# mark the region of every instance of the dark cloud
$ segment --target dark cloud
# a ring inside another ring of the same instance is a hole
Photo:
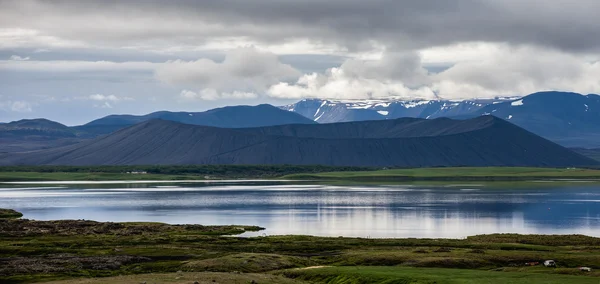
[[[87,42],[131,45],[148,43],[159,44],[163,42],[200,45],[215,38],[228,37],[242,37],[263,42],[284,42],[294,38],[308,38],[314,41],[341,45],[353,50],[370,49],[374,41],[396,49],[413,49],[469,41],[504,42],[514,44],[532,44],[576,52],[600,49],[600,22],[595,15],[600,9],[600,1],[592,0],[567,1],[523,0],[432,0],[410,1],[378,0],[369,1],[357,0],[332,0],[328,1],[306,0],[270,0],[138,1],[24,1],[5,1],[0,4],[0,26],[5,28],[12,27],[29,28],[40,31],[44,34],[71,40],[82,40]]]

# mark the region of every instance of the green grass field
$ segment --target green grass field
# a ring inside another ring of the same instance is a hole
[[[413,181],[518,181],[560,179],[600,179],[600,170],[588,169],[505,167],[469,167],[435,168],[395,169],[371,171],[355,171],[300,173],[285,175],[286,170],[283,166],[284,170],[278,169],[272,173],[267,169],[263,169],[259,172],[251,171],[248,176],[244,176],[243,171],[230,174],[224,172],[219,175],[208,175],[211,179],[244,178],[260,178],[300,180],[349,181],[375,182],[380,181],[391,182],[396,181],[400,182]],[[3,171],[0,167],[0,182],[25,181],[93,181],[146,180],[203,180],[207,175],[191,173],[169,174],[131,174],[115,172],[94,172],[93,166],[89,172],[47,172],[48,168],[43,168],[44,171]],[[318,168],[322,170],[327,168]]]
[[[203,180],[205,176],[187,174],[179,175],[153,174],[137,174],[115,173],[88,173],[84,172],[80,173],[58,172],[0,172],[0,182],[36,181],[99,181],[142,180]]]
[[[420,284],[491,284],[500,283],[523,284],[564,284],[568,283],[579,284],[598,284],[600,279],[596,278],[555,274],[556,271],[550,271],[550,275],[546,273],[486,271],[461,269],[424,268],[402,267],[373,267],[358,266],[354,267],[329,267],[288,271],[281,273],[290,278],[317,283],[339,284],[382,283],[380,284],[395,283]],[[546,267],[545,270],[553,270]],[[580,274],[584,272],[575,272]]]
[[[426,168],[404,169],[395,169],[372,171],[348,172],[332,172],[309,174],[294,174],[281,177],[285,179],[308,180],[351,180],[362,181],[379,180],[388,181],[437,180],[480,180],[484,181],[489,180],[507,181],[514,180],[561,179],[600,179],[600,170],[586,169],[544,168],[510,167],[454,167],[450,168]]]

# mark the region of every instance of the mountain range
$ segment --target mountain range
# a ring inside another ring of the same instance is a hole
[[[0,124],[0,152],[18,152],[45,149],[74,144],[108,134],[135,124],[155,119],[169,120],[186,124],[210,126],[225,128],[242,128],[292,124],[307,124],[378,120],[390,120],[404,117],[430,119],[445,117],[456,119],[467,119],[485,115],[494,115],[516,125],[566,147],[582,149],[600,148],[600,96],[561,92],[539,92],[520,98],[502,98],[458,101],[442,100],[387,101],[381,100],[344,101],[324,100],[303,100],[291,105],[276,107],[268,105],[224,107],[203,112],[174,112],[162,111],[144,115],[111,115],[79,126],[69,127],[62,124],[44,119],[24,120]]]
[[[494,116],[487,115],[465,120],[456,120],[445,118],[427,119],[404,118],[400,119],[324,124],[294,124],[249,128],[221,128],[186,124],[163,120],[149,120],[95,139],[67,146],[33,152],[0,154],[0,165],[134,165],[157,164],[161,165],[194,164],[278,164],[395,167],[482,166],[532,166],[555,167],[590,166],[597,165],[597,161],[585,157]]]
[[[567,147],[594,148],[600,148],[600,96],[591,94],[587,95],[564,92],[539,92],[520,98],[500,98],[485,100],[468,100],[460,101],[438,100],[392,101],[365,100],[361,101],[303,100],[297,103],[281,107],[282,109],[298,113],[319,123],[389,119],[394,119],[402,117],[409,117],[431,119],[441,117],[464,119],[485,115],[493,115],[508,121],[534,133]]]
[[[0,124],[0,152],[14,152],[29,151],[73,144],[111,133],[138,123],[154,119],[170,120],[188,124],[220,127],[225,128],[256,127],[283,124],[315,124],[317,123],[296,113],[285,111],[270,105],[263,104],[256,106],[234,106],[214,109],[203,112],[175,112],[161,111],[142,116],[128,115],[111,115],[80,126],[69,127],[62,124],[45,119],[22,120],[8,123]]]

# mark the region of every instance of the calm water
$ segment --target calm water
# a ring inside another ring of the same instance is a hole
[[[302,234],[330,236],[389,237],[463,237],[477,234],[496,233],[582,234],[600,236],[600,185],[581,183],[554,185],[547,183],[542,187],[535,183],[506,186],[499,188],[480,185],[412,186],[408,185],[342,186],[248,182],[216,184],[192,183],[166,184],[74,184],[0,185],[0,208],[14,208],[24,213],[26,218],[43,220],[62,219],[86,219],[102,221],[153,221],[177,224],[224,224],[259,225],[268,229],[257,234]]]

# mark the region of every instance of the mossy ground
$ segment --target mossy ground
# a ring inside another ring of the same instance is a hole
[[[172,225],[154,223],[104,223],[80,220],[60,221],[36,221],[17,219],[1,219],[0,224],[0,283],[26,283],[63,280],[59,283],[137,283],[157,279],[155,283],[194,283],[200,275],[226,278],[208,279],[227,283],[297,283],[292,280],[284,282],[281,277],[317,283],[524,283],[524,278],[533,283],[600,283],[600,274],[594,269],[600,269],[600,238],[577,235],[520,235],[508,234],[475,236],[464,239],[392,239],[334,238],[306,236],[276,236],[247,238],[231,236],[249,230],[258,230],[258,227],[228,226]],[[542,262],[547,259],[554,259],[558,264],[558,269],[526,266],[526,262]],[[590,266],[594,271],[586,273],[578,271],[579,266]],[[483,276],[489,282],[473,282]],[[315,266],[332,266],[312,269],[298,269]]]
[[[11,219],[20,218],[24,215],[23,214],[14,210],[10,209],[4,209],[0,208],[0,219]]]

